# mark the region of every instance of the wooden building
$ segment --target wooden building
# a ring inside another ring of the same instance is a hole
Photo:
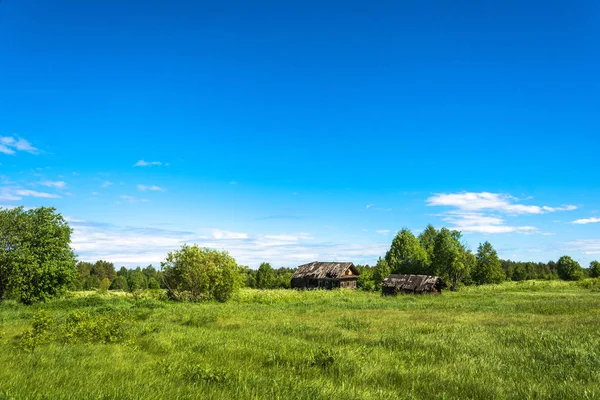
[[[352,262],[318,262],[316,261],[311,263],[299,266],[291,278],[291,287],[302,289],[326,289],[343,288],[356,289],[356,283],[359,272]]]
[[[390,274],[382,281],[382,295],[395,295],[398,293],[415,293],[419,294],[428,293],[439,294],[446,285],[438,276],[420,275],[410,275],[408,274],[402,275]]]

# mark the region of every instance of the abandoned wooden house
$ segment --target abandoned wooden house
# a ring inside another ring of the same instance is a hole
[[[320,288],[324,289],[345,288],[355,289],[357,278],[360,273],[353,263],[349,262],[315,262],[299,266],[291,278],[291,287],[302,289],[316,289]]]
[[[446,284],[438,276],[420,275],[412,275],[406,274],[402,275],[390,274],[382,281],[382,295],[395,295],[398,293],[415,293],[419,294],[428,293],[437,294],[442,292],[442,288],[446,287]]]

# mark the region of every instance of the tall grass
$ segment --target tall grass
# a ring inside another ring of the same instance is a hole
[[[0,304],[0,399],[50,398],[55,399],[105,398],[124,399],[161,398],[260,399],[518,399],[600,399],[600,294],[595,285],[552,281],[465,288],[459,292],[445,292],[440,296],[414,296],[382,297],[375,293],[348,291],[243,290],[227,303],[173,303],[157,300],[155,294],[134,297],[113,293],[104,295],[77,293],[70,297],[30,307],[8,302]]]

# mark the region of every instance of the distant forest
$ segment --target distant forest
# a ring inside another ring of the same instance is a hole
[[[381,282],[388,274],[418,274],[437,275],[443,278],[452,290],[464,285],[498,283],[506,280],[519,281],[539,279],[544,280],[562,279],[573,280],[600,276],[600,263],[594,260],[587,269],[582,268],[577,262],[567,256],[561,257],[558,261],[538,262],[525,262],[499,259],[496,251],[488,241],[480,244],[476,252],[471,251],[460,232],[443,228],[438,230],[429,224],[420,235],[416,236],[408,229],[404,229],[397,233],[384,257],[379,258],[375,266],[356,264],[360,272],[357,284],[361,290],[379,290]],[[101,260],[94,263],[81,261],[77,265],[77,276],[73,289],[80,290],[91,290],[95,289],[135,291],[141,289],[154,289],[165,288],[162,272],[151,265],[142,268],[128,269],[122,266],[117,272],[113,263]],[[263,262],[258,269],[252,269],[246,266],[239,266],[242,275],[241,286],[260,289],[290,288],[290,279],[296,268],[273,268],[269,262]]]

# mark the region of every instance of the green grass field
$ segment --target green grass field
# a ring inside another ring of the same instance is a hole
[[[106,295],[75,293],[71,297],[29,307],[10,302],[0,303],[0,398],[99,399],[209,398],[214,399],[563,399],[600,399],[600,290],[588,281],[587,287],[571,282],[529,282],[466,288],[457,293],[445,292],[440,296],[402,296],[384,299],[375,293],[348,291],[272,291],[242,290],[230,303],[183,304],[113,293]]]

